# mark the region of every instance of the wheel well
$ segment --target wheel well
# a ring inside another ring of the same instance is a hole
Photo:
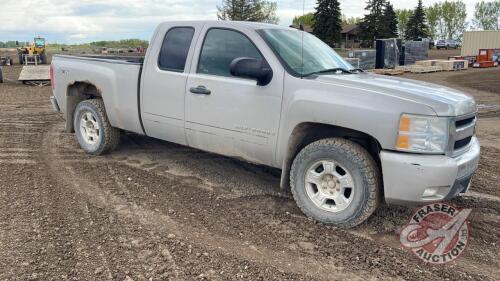
[[[294,129],[290,137],[283,165],[281,181],[281,189],[290,189],[290,184],[289,180],[290,174],[290,170],[293,160],[302,149],[309,144],[318,140],[334,137],[348,139],[359,144],[366,149],[376,162],[380,169],[381,166],[379,154],[381,149],[379,142],[373,137],[365,133],[355,130],[343,127],[325,124],[307,122],[297,125]]]
[[[75,110],[77,106],[81,101],[89,99],[102,98],[102,94],[98,87],[89,82],[76,82],[68,86],[66,96],[67,101],[66,108],[66,131],[70,133],[74,133],[73,117]]]

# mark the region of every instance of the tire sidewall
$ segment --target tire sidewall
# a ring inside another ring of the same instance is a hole
[[[299,155],[303,161],[297,162],[295,166],[296,172],[295,184],[293,184],[294,192],[298,199],[303,202],[303,207],[304,211],[314,218],[318,218],[321,222],[337,224],[343,224],[355,219],[361,215],[369,199],[369,186],[363,173],[364,169],[359,163],[361,159],[338,146],[320,145],[312,151],[307,151],[307,154]],[[351,175],[354,182],[353,194],[354,198],[346,209],[336,213],[324,210],[316,206],[306,193],[305,180],[305,174],[310,167],[315,163],[322,160],[332,160],[348,170]],[[357,159],[355,161],[350,159]]]
[[[100,154],[104,149],[105,145],[106,133],[101,115],[95,106],[87,101],[82,101],[77,107],[75,111],[74,118],[74,123],[75,133],[78,141],[82,149],[88,153],[93,154]],[[97,143],[93,145],[87,143],[83,138],[79,122],[82,116],[85,112],[90,112],[96,119],[97,123],[99,124],[100,132],[99,138]]]

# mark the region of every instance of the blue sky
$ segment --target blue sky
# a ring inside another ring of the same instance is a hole
[[[0,6],[1,10],[0,41],[14,40],[25,41],[31,41],[33,37],[39,35],[45,37],[49,42],[72,43],[79,43],[100,40],[111,40],[131,38],[149,39],[157,23],[170,20],[186,20],[199,19],[216,20],[216,5],[220,4],[223,0],[1,0]],[[278,15],[280,19],[280,25],[289,25],[295,15],[302,15],[302,0],[275,0],[278,4]],[[362,17],[364,13],[365,0],[340,0],[342,12],[348,16]],[[390,0],[396,8],[413,8],[418,0]],[[474,4],[480,0],[463,0],[467,5],[467,11],[470,17],[474,10]],[[306,0],[306,12],[314,10],[316,0]],[[424,5],[429,5],[440,0],[424,0]]]

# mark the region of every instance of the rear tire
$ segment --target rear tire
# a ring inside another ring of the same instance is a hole
[[[73,119],[76,137],[82,149],[86,152],[93,155],[100,155],[108,153],[113,150],[118,146],[120,138],[120,133],[119,129],[112,127],[107,117],[104,104],[101,99],[92,99],[80,102],[75,110],[74,119]]]
[[[3,71],[0,65],[0,83],[3,83],[4,82],[3,77]]]
[[[325,224],[331,224],[344,228],[351,228],[365,221],[377,208],[380,202],[381,176],[377,165],[371,156],[363,147],[349,140],[338,138],[331,138],[317,141],[310,144],[300,151],[293,162],[290,174],[291,191],[298,206],[306,216]]]
[[[45,53],[44,53],[40,55],[40,58],[41,64],[47,64],[47,58]]]

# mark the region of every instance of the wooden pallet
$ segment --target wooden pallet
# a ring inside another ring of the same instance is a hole
[[[420,66],[428,67],[431,66],[437,66],[439,61],[441,60],[420,60],[422,61],[417,61],[416,60],[415,65]]]
[[[438,61],[436,64],[436,66],[440,66],[441,67],[443,71],[455,71],[464,70],[468,69],[468,61],[466,60],[450,60],[446,61],[442,60],[444,61]]]
[[[420,73],[418,74],[425,73],[438,72],[442,71],[442,68],[439,66],[422,66],[414,65],[416,66],[412,66],[410,72],[413,73]]]
[[[370,71],[376,74],[387,75],[391,76],[400,75],[401,75],[405,73],[405,71],[396,69],[374,69]]]
[[[395,69],[396,70],[402,71],[405,72],[411,72],[411,70],[412,66],[410,65],[404,65],[400,66],[396,66]]]
[[[50,65],[25,65],[22,69],[18,79],[20,81],[24,84],[35,84],[41,86],[50,84]]]
[[[426,67],[435,66],[441,67],[442,71],[452,71],[463,70],[468,69],[468,61],[466,60],[458,60],[454,59],[456,60],[428,60],[416,61],[414,65]]]

